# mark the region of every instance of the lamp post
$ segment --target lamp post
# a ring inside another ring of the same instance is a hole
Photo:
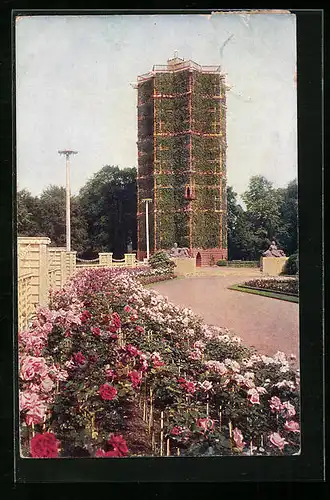
[[[149,259],[149,221],[149,217],[148,206],[149,202],[153,202],[151,198],[146,198],[141,200],[146,204],[146,245],[147,255],[147,259]]]
[[[71,237],[70,214],[70,156],[78,153],[77,151],[69,150],[61,150],[57,152],[61,155],[65,155],[66,159],[66,250],[71,252]]]

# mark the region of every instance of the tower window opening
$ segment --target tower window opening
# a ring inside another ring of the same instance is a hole
[[[185,196],[184,196],[186,200],[194,200],[196,198],[195,193],[194,187],[189,185],[186,185],[185,188]]]

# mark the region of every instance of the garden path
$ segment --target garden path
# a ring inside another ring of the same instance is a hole
[[[201,275],[196,277],[190,277],[152,284],[150,287],[165,296],[172,302],[178,305],[191,308],[194,312],[203,317],[206,323],[219,326],[226,327],[241,338],[245,345],[253,346],[261,353],[271,356],[279,350],[284,352],[288,355],[293,354],[299,359],[299,304],[241,292],[227,289],[231,285],[241,283],[249,279],[260,275],[260,270],[254,269],[217,270],[213,272],[210,268],[201,271]]]

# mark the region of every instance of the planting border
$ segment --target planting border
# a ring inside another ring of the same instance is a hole
[[[299,303],[299,296],[291,294],[286,294],[282,292],[270,291],[263,289],[255,288],[242,285],[238,284],[229,287],[227,288],[232,290],[237,291],[259,295],[271,298],[287,301],[297,303]]]

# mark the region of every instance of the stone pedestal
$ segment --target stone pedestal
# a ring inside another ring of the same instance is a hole
[[[172,258],[171,260],[177,265],[174,269],[174,273],[178,276],[183,276],[195,273],[196,269],[196,262],[195,258]]]
[[[284,270],[284,268],[285,264],[288,259],[288,257],[261,257],[260,262],[260,270],[261,270],[263,274],[271,276],[277,276],[281,274]]]

